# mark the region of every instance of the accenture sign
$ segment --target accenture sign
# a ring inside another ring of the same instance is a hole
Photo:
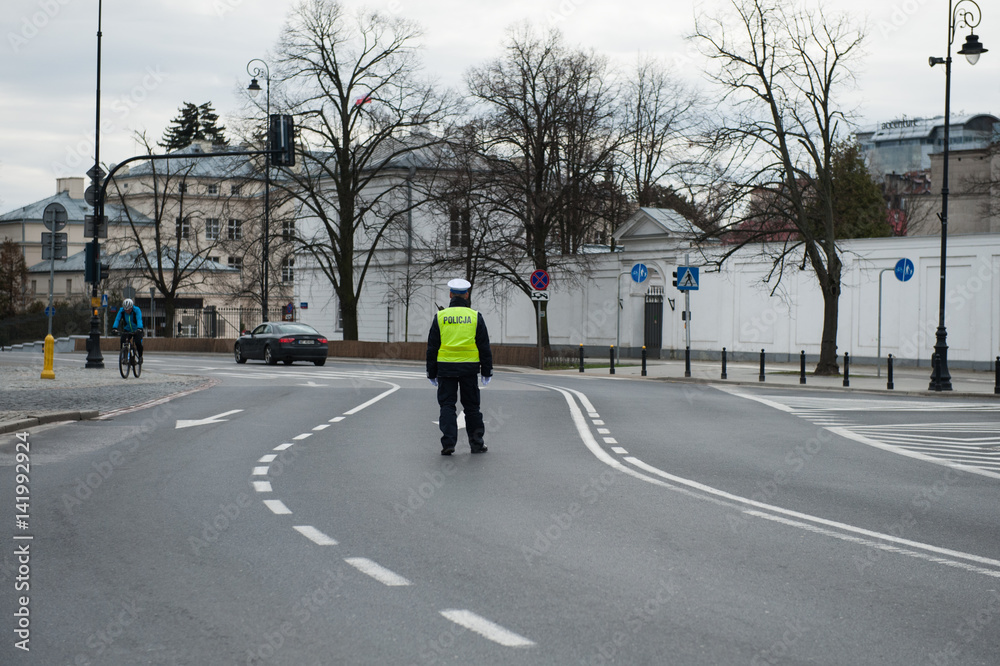
[[[919,118],[912,119],[902,118],[904,119],[890,121],[881,123],[880,128],[882,130],[898,129],[914,127],[922,123],[924,121]]]

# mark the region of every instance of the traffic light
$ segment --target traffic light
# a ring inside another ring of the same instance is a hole
[[[98,281],[99,273],[99,247],[94,240],[85,244],[85,282],[93,284]]]
[[[109,275],[109,268],[110,268],[108,264],[101,263],[100,265],[99,280],[103,282],[103,281],[108,279]]]
[[[672,285],[673,287],[677,288],[678,284],[678,274],[676,270],[672,272],[672,278],[673,276]]]
[[[294,126],[293,116],[285,114],[271,114],[270,119],[270,135],[271,163],[276,166],[295,166]]]

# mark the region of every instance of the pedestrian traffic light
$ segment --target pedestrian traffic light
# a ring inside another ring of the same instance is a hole
[[[94,240],[85,244],[85,282],[93,284],[98,281],[99,273],[99,247]]]
[[[271,114],[270,119],[270,135],[269,139],[272,164],[276,166],[295,166],[294,125],[293,115],[284,114]]]
[[[672,282],[672,286],[676,288],[678,285],[678,275],[677,271],[673,271],[672,274],[673,279]]]

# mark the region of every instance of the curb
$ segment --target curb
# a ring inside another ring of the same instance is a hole
[[[77,410],[73,411],[69,411],[44,414],[10,422],[0,423],[0,434],[4,434],[40,425],[62,421],[70,421],[89,420],[97,418],[99,412],[95,410],[86,410],[82,411]]]

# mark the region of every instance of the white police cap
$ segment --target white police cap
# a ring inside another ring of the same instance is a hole
[[[458,278],[448,281],[448,286],[451,291],[457,293],[466,293],[471,287],[471,283],[464,279]]]

